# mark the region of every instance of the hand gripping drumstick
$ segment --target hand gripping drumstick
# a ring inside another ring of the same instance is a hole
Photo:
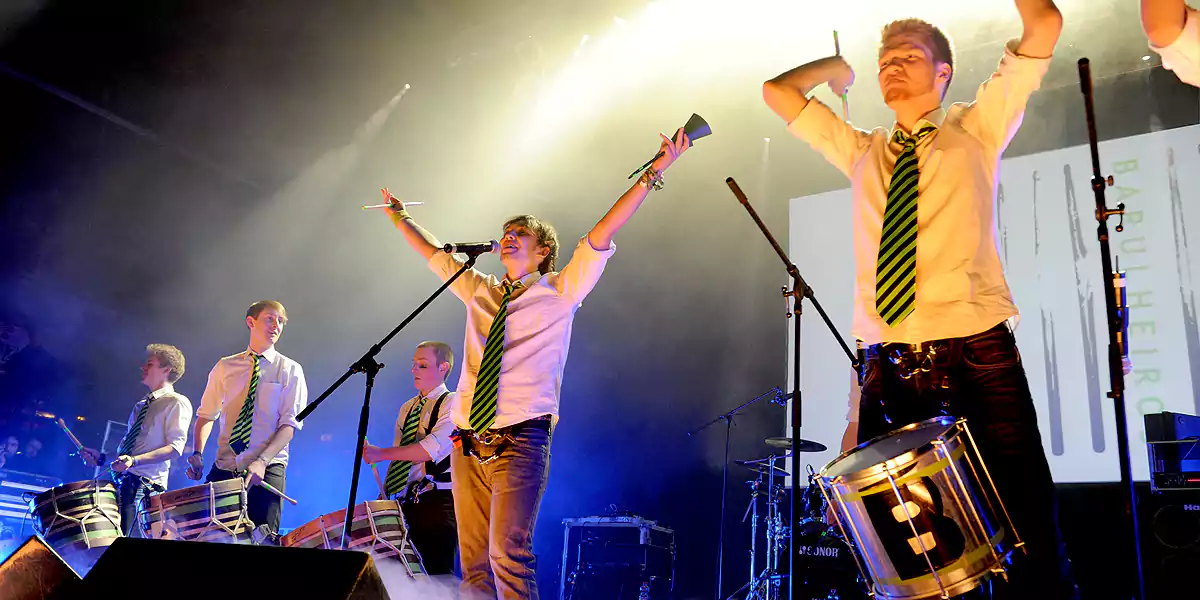
[[[388,208],[393,200],[400,201],[388,192],[388,188],[381,188],[381,191],[386,202],[384,204],[372,205],[365,205],[361,206],[361,210],[383,209]],[[425,203],[418,201],[413,201],[409,202],[404,202],[405,207],[422,205]]]
[[[844,89],[841,95],[843,111],[843,116],[845,121],[849,121],[848,110],[848,98],[847,93]],[[833,30],[833,36],[835,48],[835,55],[841,56],[839,38],[837,30]]]

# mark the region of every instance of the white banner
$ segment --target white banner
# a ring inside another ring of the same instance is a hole
[[[999,249],[1021,318],[1016,335],[1038,414],[1040,431],[1056,482],[1099,482],[1119,480],[1113,402],[1108,398],[1107,331],[1103,285],[1109,284],[1101,269],[1090,154],[1085,146],[1002,160],[997,216]],[[1131,356],[1135,369],[1127,378],[1126,400],[1134,477],[1148,479],[1143,414],[1165,411],[1200,415],[1195,387],[1200,384],[1200,331],[1198,327],[1196,282],[1200,282],[1200,125],[1101,143],[1102,172],[1116,179],[1106,193],[1109,207],[1125,202],[1124,232],[1116,233],[1117,217],[1109,220],[1112,252],[1127,273]],[[790,255],[849,344],[853,275],[849,189],[790,200]],[[805,457],[816,469],[835,457],[846,422],[847,399],[852,379],[848,361],[811,306],[805,305],[802,338],[803,437],[823,442],[830,450]]]

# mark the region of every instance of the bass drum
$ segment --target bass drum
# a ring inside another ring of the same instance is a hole
[[[800,579],[798,600],[865,600],[869,598],[866,585],[855,560],[851,546],[835,533],[836,528],[829,526],[819,528],[815,526],[807,528],[810,533],[802,533],[791,541],[795,555],[796,574]]]

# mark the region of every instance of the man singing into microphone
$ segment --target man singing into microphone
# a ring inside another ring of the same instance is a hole
[[[826,82],[839,94],[854,81],[854,72],[840,56],[821,59],[785,72],[762,86],[766,104],[788,123],[788,130],[812,146],[851,180],[856,267],[853,333],[868,346],[866,373],[857,419],[859,443],[905,425],[942,414],[966,417],[1028,556],[1015,558],[1007,591],[1015,598],[1072,598],[1077,594],[1057,524],[1057,502],[1030,392],[1008,320],[1017,315],[998,255],[994,217],[1000,157],[1020,125],[1028,99],[1040,85],[1061,30],[1062,16],[1052,0],[1015,0],[1024,28],[1023,37],[1007,44],[996,72],[977,89],[975,102],[941,106],[955,69],[950,41],[937,27],[917,19],[900,20],[884,27],[878,55],[878,81],[886,103],[896,114],[891,129],[857,130],[809,93]]]
[[[576,246],[570,261],[558,272],[554,271],[559,249],[556,232],[549,224],[527,214],[505,222],[499,255],[506,272],[501,278],[469,268],[449,289],[466,305],[465,360],[457,390],[460,396],[451,418],[460,431],[462,450],[450,454],[463,577],[462,587],[465,597],[537,598],[532,534],[548,475],[551,433],[559,412],[559,396],[575,312],[598,281],[615,248],[613,238],[638,209],[651,189],[660,188],[663,173],[691,143],[681,129],[673,141],[663,136],[662,154]],[[388,209],[394,224],[440,278],[449,279],[465,262],[441,251],[441,243],[414,221],[398,200]]]
[[[188,478],[199,481],[204,469],[203,453],[215,420],[221,421],[215,464],[206,477],[208,483],[246,476],[248,491],[248,517],[258,528],[258,537],[273,542],[277,540],[281,515],[281,499],[256,483],[262,481],[285,493],[289,443],[302,424],[295,418],[307,404],[307,386],[300,364],[278,352],[275,346],[287,322],[286,310],[281,303],[270,299],[253,303],[246,312],[245,322],[250,334],[248,347],[245,351],[220,359],[210,372],[194,426],[193,440],[195,449],[189,460]]]
[[[1200,12],[1188,6],[1184,0],[1141,0],[1141,17],[1143,28],[1150,42],[1150,47],[1160,55],[1164,68],[1172,70],[1181,81],[1196,86],[1200,86]]]

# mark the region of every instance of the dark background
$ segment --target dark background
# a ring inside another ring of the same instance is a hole
[[[0,367],[0,403],[74,417],[85,443],[99,444],[105,420],[123,421],[142,391],[138,371],[147,342],[175,343],[188,355],[188,373],[176,387],[197,404],[214,360],[245,348],[244,309],[258,298],[282,300],[291,318],[279,350],[303,364],[313,398],[436,286],[437,281],[381,215],[357,211],[387,185],[401,197],[428,202],[412,214],[443,240],[488,239],[513,213],[532,212],[557,225],[565,254],[628,185],[625,175],[657,149],[656,135],[700,112],[715,130],[668,173],[666,190],[654,194],[617,238],[618,251],[576,320],[551,473],[535,541],[544,595],[557,593],[562,518],[601,514],[612,504],[675,528],[679,547],[677,598],[712,597],[723,443],[720,427],[690,438],[685,432],[784,381],[787,364],[781,267],[722,181],[734,175],[786,248],[787,198],[845,187],[845,179],[787,133],[758,97],[760,81],[828,51],[698,55],[720,23],[662,23],[662,37],[600,73],[582,72],[576,81],[559,73],[592,65],[580,53],[605,50],[599,37],[646,11],[641,1],[590,2],[425,0],[323,3],[276,0],[174,3],[22,0],[0,7],[0,153],[0,322],[20,323],[34,335],[32,344]],[[1091,56],[1102,140],[1196,123],[1198,94],[1161,69],[1141,35],[1134,1],[1060,2],[1068,22],[1054,64],[1006,157],[1087,143],[1075,59]],[[285,528],[343,507],[363,382],[354,378],[308,419],[293,445],[288,489],[302,504],[284,511]],[[371,439],[388,439],[398,405],[413,394],[406,366],[416,342],[442,338],[461,351],[464,309],[449,295],[436,302],[386,349],[373,407]],[[1001,0],[979,5],[1004,19],[947,21],[959,59],[948,101],[968,100],[997,62],[1004,41],[1020,32],[1015,10]],[[851,100],[854,122],[866,127],[891,124],[873,79],[876,17],[843,28],[843,51],[860,73]],[[88,477],[50,423],[16,407],[0,433],[44,440],[47,470],[69,480]],[[784,434],[784,410],[764,402],[749,409],[733,429],[732,458],[756,458],[768,452],[761,439]],[[740,586],[745,574],[744,471],[732,470],[725,592]],[[1081,542],[1075,558],[1086,588],[1102,594],[1107,559]],[[805,437],[836,446],[842,432],[805,430]],[[713,73],[679,74],[678,65],[711,61]],[[365,472],[359,495],[374,495],[375,484]],[[770,3],[747,2],[740,11],[770,11]],[[1084,506],[1088,495],[1075,489],[1066,500]],[[484,257],[481,267],[499,271],[498,260]],[[563,107],[560,97],[595,103]],[[827,45],[788,39],[796,48]],[[593,90],[615,82],[606,97]]]

